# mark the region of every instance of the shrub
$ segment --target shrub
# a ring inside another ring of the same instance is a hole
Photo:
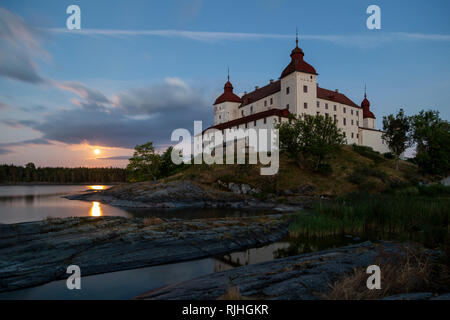
[[[381,163],[382,162],[386,160],[379,153],[375,151],[370,147],[353,144],[352,146],[352,150],[364,157],[368,158],[372,160],[377,164]]]
[[[395,159],[395,157],[393,153],[391,152],[387,152],[382,155],[387,159],[391,160]]]
[[[333,170],[330,164],[324,163],[323,163],[318,166],[318,173],[326,175],[331,175],[333,172]]]
[[[419,186],[419,188],[418,189],[421,195],[433,197],[434,196],[449,196],[450,194],[450,186],[446,186],[442,184],[432,184],[430,185],[425,185]]]

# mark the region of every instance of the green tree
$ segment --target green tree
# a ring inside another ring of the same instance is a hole
[[[135,151],[132,158],[129,159],[129,163],[127,166],[127,171],[129,174],[129,181],[145,181],[151,179],[155,180],[159,178],[160,174],[161,159],[159,155],[155,153],[155,150],[151,141],[142,145],[138,145],[135,147]]]
[[[299,163],[303,160],[312,160],[314,170],[318,170],[320,167],[332,153],[340,149],[345,142],[345,137],[341,130],[337,127],[336,123],[328,116],[316,115],[318,116],[306,116],[303,120],[301,116],[295,117],[291,115],[290,121],[278,125],[280,140],[280,150],[285,152]]]
[[[449,161],[450,157],[450,126],[449,122],[441,119],[438,111],[430,110],[426,111],[422,110],[418,114],[411,117],[411,124],[412,138],[416,145],[416,152],[415,161],[423,172],[431,174],[448,175],[450,171],[450,165]]]
[[[172,175],[185,166],[183,163],[178,165],[172,162],[171,155],[174,149],[172,146],[171,146],[166,149],[166,150],[161,156],[161,166],[160,171],[161,177],[166,177]],[[177,152],[181,152],[180,150],[176,150]]]
[[[386,141],[388,147],[393,154],[395,158],[396,170],[399,170],[399,160],[400,156],[410,145],[410,138],[408,134],[410,130],[410,121],[408,117],[404,114],[404,110],[400,109],[396,116],[392,114],[383,117],[383,131],[382,139]]]

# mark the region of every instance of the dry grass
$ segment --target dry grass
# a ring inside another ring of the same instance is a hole
[[[417,168],[412,164],[402,161],[399,172],[395,170],[394,161],[386,159],[378,164],[352,150],[352,146],[344,146],[340,152],[334,155],[329,162],[333,169],[331,176],[326,176],[303,167],[294,161],[281,154],[278,174],[273,176],[261,176],[260,171],[260,165],[237,164],[231,165],[192,165],[183,171],[165,179],[165,181],[184,180],[190,180],[207,189],[214,188],[221,189],[217,182],[219,180],[226,182],[245,183],[252,187],[260,189],[264,193],[275,193],[282,190],[314,185],[315,189],[310,195],[322,195],[337,196],[357,191],[359,187],[348,180],[348,176],[357,168],[363,166],[374,166],[391,180],[406,181],[405,177],[410,176],[417,172]],[[369,179],[372,183],[374,192],[384,190],[389,187],[389,182],[370,177]]]
[[[397,294],[415,292],[427,292],[435,290],[436,275],[434,271],[436,267],[435,263],[431,261],[430,257],[420,248],[416,247],[414,248],[405,246],[401,248],[403,252],[396,254],[387,253],[380,250],[377,260],[374,264],[380,266],[381,272],[381,289],[377,289],[369,290],[366,285],[367,280],[370,275],[366,273],[366,268],[361,268],[355,269],[353,273],[339,280],[331,286],[331,291],[323,296],[324,299],[337,300],[354,300],[377,299]],[[445,284],[441,282],[443,280],[442,273],[438,276],[439,287],[443,285],[448,287],[449,283]],[[449,272],[446,269],[445,273]]]
[[[218,298],[216,299],[219,300],[243,300],[245,299],[240,293],[239,287],[235,285],[230,281],[227,287],[227,289],[226,293]]]

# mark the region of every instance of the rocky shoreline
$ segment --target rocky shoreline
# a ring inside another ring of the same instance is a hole
[[[65,198],[72,200],[97,201],[119,207],[138,208],[170,209],[187,208],[223,208],[246,209],[259,209],[279,211],[295,211],[310,207],[313,200],[308,195],[309,188],[294,190],[284,190],[282,201],[274,195],[269,195],[267,199],[262,200],[257,197],[261,192],[245,184],[228,183],[228,185],[218,180],[218,185],[222,190],[215,188],[205,188],[195,184],[190,181],[174,181],[166,183],[161,182],[155,183],[150,182],[129,184],[116,186],[102,191],[93,191],[65,196]]]
[[[396,243],[383,241],[378,243],[372,243],[368,241],[360,244],[279,259],[257,264],[240,267],[234,269],[211,274],[176,284],[157,289],[140,295],[135,299],[178,300],[212,300],[221,299],[231,286],[237,289],[243,299],[308,300],[315,300],[322,299],[324,294],[330,291],[330,285],[359,267],[365,268],[375,262],[380,251],[390,254],[401,254],[401,246]],[[450,300],[450,293],[440,294],[434,294],[430,292],[400,294],[384,298],[388,300],[427,300],[431,299],[444,300]]]
[[[142,219],[138,218],[108,217],[78,217],[59,219],[50,219],[34,222],[0,225],[0,292],[9,291],[39,285],[55,280],[67,278],[66,270],[68,266],[74,264],[80,267],[83,275],[89,275],[190,260],[218,255],[264,245],[280,240],[288,233],[289,216],[277,215],[267,215],[258,217],[184,220],[164,220],[157,218]]]

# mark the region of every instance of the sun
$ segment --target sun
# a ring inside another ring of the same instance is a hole
[[[100,149],[94,149],[94,151],[93,151],[95,155],[99,155],[101,153]]]

